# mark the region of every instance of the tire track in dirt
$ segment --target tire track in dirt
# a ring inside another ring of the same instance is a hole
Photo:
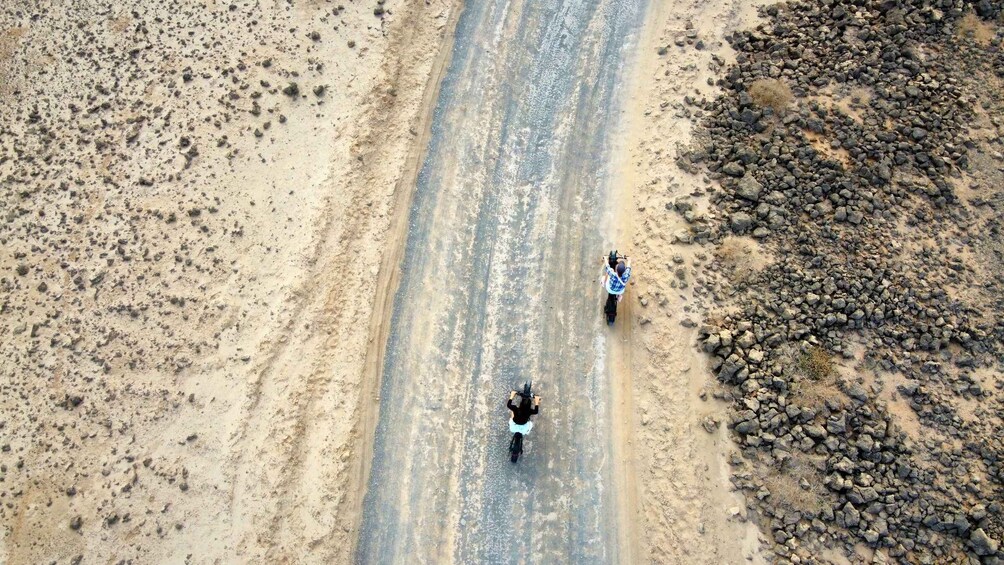
[[[265,347],[236,430],[232,439],[231,515],[234,530],[246,534],[236,537],[236,555],[272,562],[298,561],[309,552],[309,562],[348,562],[352,544],[352,531],[360,504],[359,437],[365,424],[366,386],[360,386],[371,334],[356,326],[380,310],[378,276],[386,248],[393,244],[393,225],[389,214],[403,189],[392,181],[406,177],[415,160],[408,157],[415,130],[425,116],[423,101],[434,87],[428,76],[440,66],[428,53],[448,46],[440,31],[447,25],[453,4],[445,2],[431,8],[428,3],[403,4],[397,18],[415,25],[395,25],[381,80],[374,84],[369,102],[350,131],[352,167],[348,177],[327,177],[320,182],[336,196],[329,199],[324,221],[314,230],[310,255],[302,258],[310,273],[284,306],[282,329]],[[349,269],[372,278],[353,282],[352,292],[347,292],[345,274]]]
[[[600,236],[608,202],[605,166],[623,65],[642,15],[641,2],[582,1],[512,2],[470,2],[458,21],[454,50],[437,105],[426,161],[419,175],[382,377],[379,417],[356,561],[365,563],[426,562],[616,562],[619,557],[617,496],[613,485],[610,399],[597,274],[605,243]],[[515,467],[507,461],[506,392],[528,377],[545,400],[523,460]]]

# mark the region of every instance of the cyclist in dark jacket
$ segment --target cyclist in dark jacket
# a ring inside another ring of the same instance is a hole
[[[534,394],[532,399],[521,397],[518,405],[513,402],[517,394],[516,391],[511,391],[507,404],[507,408],[511,411],[510,430],[513,433],[521,433],[525,435],[532,429],[532,422],[530,422],[530,417],[539,413],[539,409],[540,397]]]

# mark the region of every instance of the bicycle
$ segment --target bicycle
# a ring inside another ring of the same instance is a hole
[[[617,313],[617,308],[619,300],[619,296],[608,292],[606,302],[604,308],[604,312],[608,326],[611,326],[614,324]],[[628,259],[627,255],[620,255],[616,250],[612,250],[606,259],[607,265],[616,272],[619,261]]]
[[[516,463],[523,451],[523,443],[524,435],[530,431],[532,424],[527,416],[527,422],[521,425],[516,423],[511,419],[510,422],[510,429],[513,433],[509,448],[510,462]],[[511,391],[521,398],[519,407],[522,409],[533,410],[530,414],[535,414],[537,409],[535,402],[540,402],[532,393],[532,383],[528,381],[524,383],[522,391]],[[513,401],[511,397],[507,407]]]

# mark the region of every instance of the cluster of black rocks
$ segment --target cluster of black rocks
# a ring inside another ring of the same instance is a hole
[[[999,184],[985,183],[975,197],[964,184],[975,175],[973,161],[988,162],[987,175],[1001,169],[1001,155],[971,135],[972,124],[998,108],[987,102],[995,95],[986,83],[1002,74],[1000,35],[987,46],[958,32],[963,17],[994,21],[1001,13],[1000,2],[957,0],[794,1],[764,9],[766,24],[730,37],[738,61],[719,82],[724,92],[713,101],[688,100],[702,120],[700,144],[680,157],[681,168],[705,167],[721,184],[710,198],[721,222],[694,229],[715,242],[729,236],[753,236],[777,258],[760,272],[735,283],[720,275],[716,294],[731,293],[725,313],[700,330],[718,380],[730,386],[736,409],[731,422],[747,461],[737,463],[734,482],[745,489],[780,562],[812,562],[821,546],[842,548],[850,555],[864,544],[880,559],[919,563],[1004,562],[1004,445],[997,434],[1004,411],[1004,356],[1004,285],[986,266],[986,251],[1001,248]],[[818,498],[817,505],[770,490],[768,476],[808,468],[798,487]],[[765,79],[789,89],[795,102],[781,109],[751,95],[751,84]],[[853,359],[851,374],[806,370],[804,360],[817,356]],[[910,433],[890,407],[889,398],[901,399],[921,425]],[[883,385],[874,375],[896,375],[900,384],[892,396],[878,397]],[[812,402],[803,391],[830,386],[830,396]]]

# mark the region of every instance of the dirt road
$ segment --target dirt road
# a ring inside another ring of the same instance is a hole
[[[496,1],[470,2],[458,21],[452,59],[440,89],[426,158],[418,179],[383,370],[372,462],[356,559],[363,563],[592,563],[625,561],[618,527],[619,501],[615,492],[610,383],[605,358],[607,333],[600,316],[601,290],[597,283],[601,256],[612,242],[603,240],[610,208],[607,166],[610,139],[622,100],[618,85],[642,19],[641,1],[522,2]],[[516,466],[508,462],[507,391],[530,378],[544,402],[523,458]]]

